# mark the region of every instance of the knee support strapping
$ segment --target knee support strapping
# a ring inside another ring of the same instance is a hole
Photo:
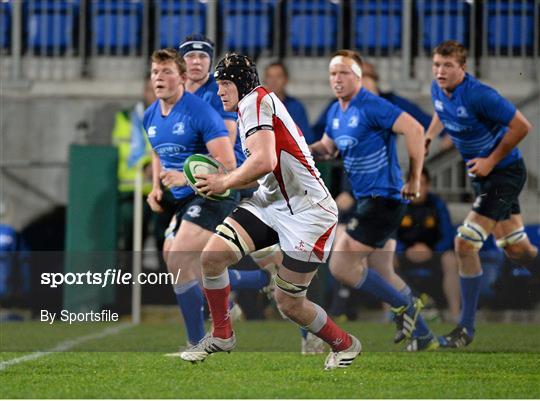
[[[496,243],[497,247],[501,248],[505,248],[507,246],[512,245],[523,240],[527,238],[527,234],[525,231],[524,227],[521,227],[508,234],[502,238],[497,240]]]
[[[278,273],[275,277],[275,285],[281,290],[286,293],[290,296],[295,297],[305,297],[309,286],[309,284],[295,284],[285,280],[281,278]]]
[[[472,245],[474,248],[478,249],[482,248],[483,244],[487,240],[488,235],[481,226],[475,223],[465,221],[462,225],[457,228],[457,236],[461,238]]]
[[[249,251],[249,247],[243,239],[238,233],[233,226],[225,222],[224,222],[216,227],[216,234],[223,238],[229,246],[234,252],[239,252],[243,258]]]

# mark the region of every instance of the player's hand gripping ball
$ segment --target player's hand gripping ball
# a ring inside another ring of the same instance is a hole
[[[220,194],[213,194],[208,196],[199,190],[196,186],[197,180],[194,175],[201,174],[217,174],[221,172],[226,172],[226,171],[222,164],[213,158],[202,154],[193,154],[184,161],[183,170],[189,186],[199,195],[206,198],[214,200],[223,200],[229,198],[231,194],[231,190],[229,189]]]

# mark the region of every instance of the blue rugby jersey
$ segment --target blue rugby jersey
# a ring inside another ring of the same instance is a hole
[[[515,106],[505,99],[494,89],[482,83],[470,75],[466,73],[464,80],[455,88],[450,97],[446,96],[435,80],[432,81],[431,92],[434,109],[442,123],[451,137],[453,142],[465,161],[478,157],[486,157],[494,150],[508,130],[508,126],[516,112]],[[497,164],[495,168],[502,168],[520,159],[521,155],[518,149],[514,148],[508,155]]]
[[[237,121],[237,112],[228,112],[224,110],[222,102],[220,98],[217,94],[218,90],[218,86],[212,74],[210,73],[208,81],[194,92],[195,95],[201,98],[212,106],[220,115],[225,120]],[[245,156],[242,150],[241,142],[238,131],[237,132],[236,141],[234,145],[234,151],[237,163],[238,167],[244,162]]]
[[[195,153],[208,154],[206,144],[213,139],[221,137],[228,137],[228,132],[220,115],[206,102],[192,94],[185,91],[181,98],[173,107],[168,116],[162,116],[158,99],[145,111],[143,124],[153,149],[159,157],[163,169],[183,171],[183,164],[186,158]],[[189,186],[171,188],[171,192],[176,199],[181,199],[195,193]]]
[[[337,101],[330,108],[327,114],[327,120],[326,133],[335,143],[343,159],[343,165],[347,173],[354,196],[358,198],[373,196],[378,196],[401,200],[400,192],[403,185],[402,175],[397,155],[396,144],[396,135],[392,130],[393,125],[403,111],[383,98],[377,96],[362,88],[358,94],[352,99],[347,109],[343,111]]]

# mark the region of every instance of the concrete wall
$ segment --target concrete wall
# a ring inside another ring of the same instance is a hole
[[[67,173],[68,151],[70,144],[109,144],[115,111],[129,107],[139,99],[135,96],[123,97],[87,95],[76,92],[68,96],[62,95],[62,87],[56,92],[30,94],[18,91],[4,91],[0,105],[1,160],[3,168],[1,173],[0,190],[1,198],[6,211],[2,217],[2,221],[13,225],[18,229],[22,228],[30,221],[57,204],[65,204],[67,196]],[[39,162],[37,167],[28,166],[29,162]],[[134,83],[140,93],[141,84]]]

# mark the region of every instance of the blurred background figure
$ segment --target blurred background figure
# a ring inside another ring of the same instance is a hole
[[[274,92],[283,103],[293,119],[299,127],[308,144],[314,143],[315,139],[312,130],[310,126],[308,116],[305,108],[301,101],[287,94],[286,89],[288,83],[289,77],[288,71],[284,63],[280,61],[276,61],[269,64],[264,70],[263,83],[270,91]]]
[[[449,212],[445,203],[440,197],[431,192],[431,179],[428,171],[424,168],[422,172],[420,197],[411,201],[402,220],[397,233],[397,260],[398,272],[411,286],[414,294],[420,298],[422,294],[426,294],[434,299],[438,308],[442,308],[446,304],[448,308],[448,314],[447,319],[455,323],[459,317],[460,309],[460,289],[457,262],[453,250],[453,244],[454,230],[452,226]]]
[[[21,235],[7,222],[7,204],[3,199],[0,203],[0,308],[0,322],[6,320],[18,320],[23,319],[21,315],[13,311],[7,311],[12,308],[20,308],[30,305],[27,298],[30,293],[30,270],[27,258],[28,250]],[[8,308],[5,312],[3,308]]]

